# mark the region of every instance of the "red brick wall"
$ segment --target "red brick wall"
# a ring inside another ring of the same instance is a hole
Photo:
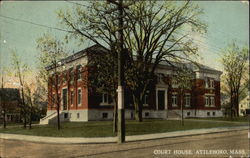
[[[58,86],[58,95],[60,96],[60,100],[62,100],[61,96],[61,92],[63,88],[67,88],[68,92],[68,109],[87,109],[88,107],[88,87],[86,84],[87,82],[85,81],[88,75],[86,66],[85,68],[84,66],[82,69],[81,75],[82,73],[82,80],[77,81],[77,70],[75,69],[73,69],[74,74],[74,78],[73,83],[70,78],[70,74],[69,70],[68,70],[64,72],[60,73],[59,78],[60,83]],[[52,78],[50,75],[48,83],[48,105],[47,109],[50,110],[56,110],[56,105],[53,105],[52,98],[53,95],[51,94],[55,93],[55,86],[54,88],[52,82]],[[82,92],[82,105],[80,106],[77,105],[78,98],[78,88],[81,88]],[[71,98],[70,91],[73,90],[74,92],[73,106],[71,106],[70,102]],[[61,81],[65,78],[66,77],[65,83]]]

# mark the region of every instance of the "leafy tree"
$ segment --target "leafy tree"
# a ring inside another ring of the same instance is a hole
[[[61,59],[67,55],[64,50],[65,50],[63,42],[47,34],[44,34],[42,37],[38,38],[37,43],[37,47],[41,52],[41,53],[38,58],[39,60],[39,75],[43,80],[46,83],[51,82],[54,88],[56,96],[55,99],[51,96],[48,96],[52,99],[52,103],[53,102],[51,106],[56,105],[57,115],[57,127],[59,131],[60,129],[60,103],[61,101],[59,93],[58,95],[59,86],[58,88],[59,77],[59,73],[58,68],[60,65],[60,59]],[[45,67],[50,66],[48,65],[52,66],[53,76],[49,82],[49,73],[50,72],[46,71]]]
[[[25,101],[25,95],[24,91],[25,79],[26,74],[29,72],[29,68],[27,64],[22,62],[22,60],[17,54],[15,50],[12,50],[11,52],[12,58],[11,58],[13,69],[14,74],[17,78],[18,77],[21,90],[21,95],[22,103],[21,108],[23,116],[24,122],[24,128],[26,128],[27,122],[27,116],[28,112],[27,109],[27,105]]]
[[[248,73],[249,73],[248,57],[249,49],[245,47],[241,48],[239,46],[238,47],[234,41],[233,43],[229,44],[227,48],[223,50],[221,59],[221,63],[222,63],[224,68],[223,83],[222,89],[225,93],[229,95],[231,114],[231,118],[234,117],[238,117],[239,115],[239,103],[241,96],[245,94],[248,89],[249,83]]]
[[[89,69],[89,75],[88,82],[85,83],[88,84],[90,91],[91,89],[96,92],[104,94],[107,94],[111,96],[113,101],[114,101],[114,107],[113,128],[113,133],[117,132],[117,91],[116,93],[117,87],[117,69],[118,71],[117,64],[117,53],[113,51],[115,50],[111,47],[111,52],[108,52],[108,50],[104,50],[102,53],[98,52],[94,53],[92,52],[89,57],[89,61],[88,65]]]
[[[194,32],[201,32],[206,30],[206,25],[199,20],[198,17],[203,11],[196,5],[189,1],[185,2],[161,1],[152,0],[148,1],[132,1],[134,0],[124,2],[124,14],[123,18],[124,22],[124,28],[119,28],[117,22],[118,17],[116,12],[117,7],[104,1],[91,1],[88,6],[79,3],[74,9],[65,11],[59,11],[58,16],[62,24],[64,24],[70,32],[69,37],[78,37],[82,43],[86,39],[87,39],[94,43],[111,48],[114,43],[117,44],[119,43],[117,31],[123,29],[124,33],[124,47],[128,50],[124,55],[129,66],[125,70],[126,85],[132,93],[137,120],[142,122],[142,100],[147,87],[154,78],[154,74],[157,67],[161,61],[167,61],[169,64],[172,61],[176,61],[191,60],[191,56],[197,54],[197,48],[193,43],[191,39],[188,35]],[[115,47],[116,52],[122,51]]]
[[[183,103],[185,95],[185,92],[192,89],[193,81],[194,77],[195,79],[194,73],[184,64],[178,67],[177,67],[175,72],[176,72],[173,77],[173,81],[174,79],[178,85],[178,89],[180,98],[181,108],[181,124],[184,125],[184,121],[183,108],[184,104]]]

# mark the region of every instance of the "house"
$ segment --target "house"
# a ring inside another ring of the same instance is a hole
[[[3,120],[4,113],[5,111],[5,118],[6,122],[18,122],[21,120],[20,117],[20,108],[19,104],[21,99],[20,98],[20,94],[18,89],[14,88],[1,88],[0,91],[1,98],[0,103],[0,122],[4,121]]]
[[[88,74],[88,60],[91,60],[89,54],[95,52],[103,52],[107,51],[105,48],[95,45],[86,49],[76,53],[60,61],[60,65],[55,69],[60,73],[58,77],[58,94],[60,97],[61,106],[60,107],[60,117],[62,121],[83,121],[100,120],[113,119],[113,102],[108,94],[100,94],[90,91],[86,83],[90,74]],[[203,65],[196,66],[193,64],[189,63],[188,66],[194,73],[195,78],[193,81],[192,89],[185,92],[184,103],[184,117],[218,117],[222,116],[220,100],[220,76],[222,72]],[[143,100],[143,118],[161,118],[163,119],[180,117],[180,97],[178,93],[178,83],[174,83],[172,79],[175,70],[169,64],[162,61],[156,71],[157,83],[151,86],[151,88],[147,90]],[[55,121],[57,115],[55,102],[52,101],[56,99],[56,92],[54,69],[53,65],[46,67],[50,74],[48,85],[48,100],[47,115],[41,120],[40,124],[46,124]],[[125,116],[127,119],[134,118],[134,109],[129,95],[125,95]]]

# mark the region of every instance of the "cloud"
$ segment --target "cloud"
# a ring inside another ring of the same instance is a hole
[[[247,0],[244,0],[240,1],[244,4],[245,4],[249,5],[249,1]]]

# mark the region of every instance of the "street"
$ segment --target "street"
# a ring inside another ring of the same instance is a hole
[[[249,142],[247,138],[247,130],[243,130],[241,131],[234,131],[221,133],[202,135],[181,137],[173,138],[169,138],[154,140],[147,141],[129,142],[122,144],[106,143],[108,144],[64,144],[66,145],[57,144],[37,143],[21,141],[0,139],[1,143],[1,157],[7,157],[52,158],[58,158],[56,157],[65,158],[81,158],[79,157],[112,158],[116,157],[123,158],[137,158],[141,157],[146,158],[154,158],[167,157],[165,158],[178,157],[182,158],[185,157],[233,157],[247,157],[248,153],[249,146]]]

